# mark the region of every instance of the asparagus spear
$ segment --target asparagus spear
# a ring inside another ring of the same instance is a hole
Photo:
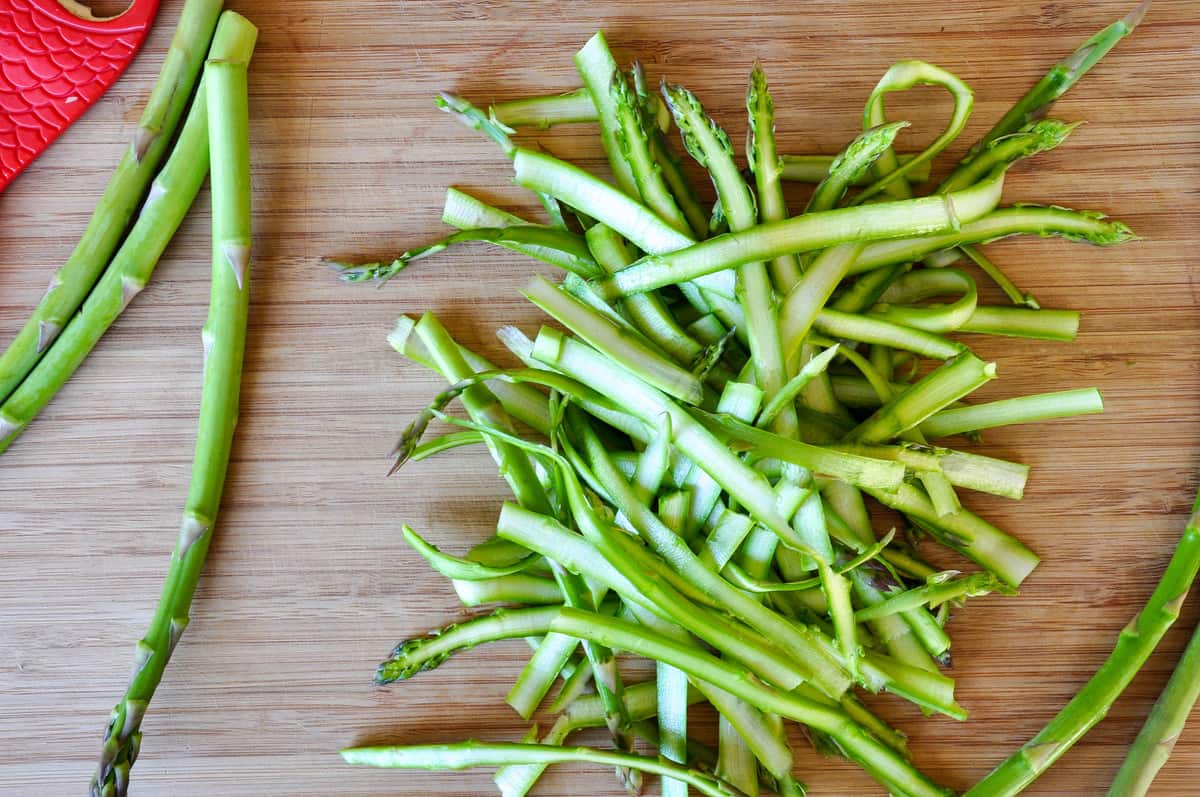
[[[220,20],[220,36],[205,69],[213,203],[212,289],[209,316],[202,335],[205,352],[203,388],[192,479],[179,534],[163,592],[146,635],[137,645],[133,678],[112,713],[105,734],[99,766],[91,788],[92,797],[122,797],[127,793],[130,770],[140,746],[140,724],[173,650],[188,623],[188,611],[208,549],[219,508],[237,417],[248,308],[251,231],[247,79],[247,65],[258,30],[241,16],[227,11]]]
[[[162,254],[193,202],[208,172],[209,160],[207,101],[202,83],[174,149],[157,177],[131,231],[80,310],[33,369],[0,406],[0,454],[6,449],[64,385],[118,317],[147,284]],[[213,48],[228,47],[227,28],[219,31]]]
[[[1018,794],[1026,788],[1102,719],[1157,646],[1166,632],[1178,617],[1183,603],[1200,567],[1200,495],[1171,559],[1143,610],[1121,630],[1112,653],[1092,677],[1055,717],[1035,736],[968,791],[964,797],[1007,797]],[[1119,792],[1123,797],[1130,792]]]
[[[1148,791],[1155,777],[1170,756],[1195,704],[1200,696],[1200,630],[1193,635],[1167,685],[1159,697],[1108,791],[1109,797],[1143,797]]]
[[[151,93],[131,143],[108,184],[78,244],[61,268],[56,272],[39,304],[0,358],[0,402],[8,397],[39,361],[75,313],[110,260],[172,140],[195,86],[223,4],[222,0],[186,0],[157,83]],[[0,426],[0,439],[13,430]]]

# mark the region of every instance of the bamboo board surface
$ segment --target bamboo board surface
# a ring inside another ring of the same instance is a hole
[[[964,142],[975,139],[1054,61],[1128,8],[1130,2],[857,2],[674,4],[594,3],[243,0],[232,4],[263,30],[251,72],[256,243],[243,409],[220,522],[187,631],[147,716],[133,794],[238,797],[493,793],[488,772],[442,775],[347,770],[334,751],[359,742],[517,739],[525,729],[502,700],[528,652],[519,641],[472,651],[398,688],[374,688],[372,670],[397,640],[465,615],[449,589],[399,539],[403,521],[455,552],[487,535],[504,492],[485,454],[460,451],[383,479],[397,432],[440,387],[436,378],[394,355],[383,340],[396,314],[436,310],[461,341],[497,355],[492,329],[516,320],[532,331],[538,315],[516,293],[536,265],[513,254],[471,246],[421,263],[383,289],[341,285],[318,262],[322,254],[386,256],[439,235],[442,190],[453,183],[518,211],[536,212],[494,147],[430,107],[434,91],[452,88],[479,103],[575,87],[571,53],[601,26],[621,59],[641,58],[654,82],[664,74],[695,89],[739,145],[744,131],[744,82],[755,57],[765,63],[776,103],[781,151],[833,153],[855,134],[863,101],[886,66],[907,56],[927,59],[960,75],[976,89],[977,107]],[[1032,483],[1022,503],[969,495],[969,504],[1034,547],[1045,560],[1016,598],[977,598],[953,620],[954,670],[969,722],[929,719],[887,697],[871,701],[909,733],[917,762],[939,781],[963,790],[1042,726],[1105,657],[1118,630],[1144,602],[1179,533],[1200,472],[1200,31],[1193,2],[1158,0],[1143,24],[1056,107],[1059,118],[1088,120],[1062,148],[1012,171],[1005,198],[1103,210],[1129,223],[1145,240],[1108,250],[1049,240],[1002,241],[988,251],[1046,305],[1086,311],[1077,344],[972,340],[1000,369],[987,397],[1096,385],[1108,404],[1104,416],[991,432],[978,450],[1031,463]],[[0,796],[84,794],[107,714],[126,682],[134,643],[147,625],[173,545],[190,469],[200,382],[200,328],[208,308],[209,218],[206,189],[150,284],[54,402],[0,461]],[[13,335],[74,243],[133,128],[182,4],[166,1],[146,50],[112,92],[0,197],[0,341]],[[1027,793],[1041,796],[1101,794],[1200,614],[1194,602],[1108,718]],[[801,742],[796,767],[817,795],[880,793],[854,766],[819,759]],[[1153,794],[1196,795],[1200,723],[1187,729]],[[950,103],[932,90],[889,101],[890,116],[914,120],[914,138],[941,128]],[[610,773],[565,767],[546,776],[538,795],[618,794]],[[593,129],[579,125],[537,135],[557,154],[599,165]]]

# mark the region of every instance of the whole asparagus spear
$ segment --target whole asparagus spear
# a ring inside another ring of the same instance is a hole
[[[1179,615],[1181,606],[1200,566],[1200,511],[1193,511],[1170,562],[1142,612],[1123,628],[1112,653],[1096,673],[1045,728],[967,792],[963,797],[1012,797],[1025,789],[1107,714],[1108,710],[1137,673]]]
[[[0,453],[4,452],[71,377],[113,323],[148,282],[161,256],[192,204],[208,172],[209,152],[207,102],[202,82],[172,153],[154,181],[132,229],[80,310],[32,370],[0,406]],[[219,29],[214,40],[214,50],[249,49],[238,26],[226,24]]]
[[[222,0],[186,0],[158,80],[150,96],[130,146],[113,175],[73,253],[51,279],[48,289],[31,316],[0,358],[0,401],[6,399],[30,372],[79,307],[114,253],[162,160],[187,107],[223,4]],[[0,437],[11,431],[0,422]]]
[[[205,355],[203,388],[191,484],[179,534],[164,588],[148,631],[136,648],[134,674],[106,729],[98,770],[91,788],[92,797],[122,797],[127,794],[130,770],[140,746],[140,723],[173,649],[188,623],[188,611],[211,538],[221,498],[237,417],[248,308],[248,284],[251,234],[247,80],[247,65],[257,32],[252,24],[234,12],[226,12],[221,19],[222,36],[205,69],[213,203],[213,249],[210,312],[202,334]]]
[[[1141,797],[1147,793],[1158,772],[1167,761],[1200,695],[1200,626],[1194,633],[1167,685],[1158,699],[1109,789],[1108,797]],[[1193,513],[1200,512],[1200,494],[1192,508]]]

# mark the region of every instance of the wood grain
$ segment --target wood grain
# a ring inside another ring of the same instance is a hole
[[[456,551],[488,533],[504,489],[478,451],[418,465],[387,481],[385,455],[396,433],[439,386],[433,377],[390,353],[383,339],[396,313],[434,309],[463,341],[494,353],[497,324],[537,321],[515,290],[536,266],[514,255],[470,247],[422,263],[384,289],[340,285],[317,261],[324,254],[386,256],[436,235],[443,188],[454,183],[532,213],[495,149],[431,108],[433,92],[449,87],[481,102],[577,86],[569,55],[600,26],[622,56],[693,87],[740,141],[745,78],[755,57],[764,60],[774,90],[784,151],[833,153],[855,133],[864,97],[890,62],[918,56],[953,70],[976,88],[978,107],[965,140],[980,134],[1051,62],[1129,7],[1130,2],[928,2],[684,3],[593,3],[244,0],[231,4],[263,28],[252,71],[256,236],[252,316],[242,416],[219,529],[188,630],[147,717],[134,794],[234,797],[492,793],[487,772],[436,776],[346,769],[334,752],[364,740],[516,739],[524,728],[501,700],[527,653],[520,642],[476,650],[396,690],[372,687],[372,668],[397,640],[460,615],[453,593],[406,549],[397,532],[402,520]],[[1143,25],[1057,106],[1059,117],[1088,120],[1063,148],[1013,172],[1005,198],[1104,210],[1128,222],[1145,240],[1108,250],[1039,239],[1002,242],[989,250],[1047,305],[1086,311],[1076,345],[978,339],[978,349],[1000,363],[992,397],[1095,384],[1107,399],[1103,417],[990,432],[982,449],[1033,464],[1029,495],[1020,504],[970,496],[971,505],[1033,545],[1046,559],[1016,599],[977,599],[953,621],[954,671],[969,722],[924,718],[889,697],[871,701],[910,733],[918,762],[946,785],[964,789],[1042,725],[1097,666],[1167,560],[1200,472],[1200,78],[1200,31],[1193,2],[1158,0]],[[209,215],[205,191],[149,286],[54,402],[0,463],[0,795],[81,795],[91,772],[102,728],[158,594],[186,490],[200,386],[199,329],[207,309]],[[155,76],[181,2],[166,2],[148,47],[117,87],[0,198],[0,339],[14,333],[79,235]],[[1195,603],[1108,718],[1028,793],[1083,796],[1101,794],[1199,615]],[[877,794],[851,765],[820,760],[800,743],[797,766],[816,794]],[[1200,727],[1184,735],[1153,793],[1173,797],[1196,794]],[[565,767],[545,779],[540,795],[618,794],[608,773]],[[932,91],[895,100],[891,114],[914,120],[914,138],[939,129],[949,102]],[[583,125],[539,136],[554,152],[598,164],[593,130]]]

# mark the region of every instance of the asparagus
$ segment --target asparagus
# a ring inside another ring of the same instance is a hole
[[[161,256],[194,200],[208,172],[209,156],[207,102],[202,82],[178,140],[166,163],[153,182],[148,196],[132,229],[80,309],[32,369],[0,405],[0,452],[5,451],[70,378],[112,324],[147,284]],[[240,45],[230,42],[232,28],[218,28],[213,51]]]
[[[221,19],[222,34],[205,68],[213,205],[212,287],[209,316],[202,335],[205,350],[204,377],[192,479],[178,539],[160,601],[147,633],[136,647],[134,673],[107,726],[98,769],[91,788],[93,797],[127,794],[130,770],[140,746],[140,724],[173,650],[188,624],[188,611],[212,536],[221,499],[237,417],[248,308],[251,233],[247,77],[247,65],[258,30],[241,16],[227,11]]]
[[[1200,633],[1194,633],[1167,685],[1157,700],[1108,791],[1109,797],[1143,797],[1148,791],[1155,777],[1169,757],[1200,694]]]
[[[1043,773],[1104,717],[1178,617],[1183,603],[1200,567],[1200,497],[1199,497],[1171,559],[1142,611],[1121,630],[1112,653],[1085,685],[1043,729],[968,791],[964,797],[1005,797],[1020,793]]]
[[[466,742],[459,744],[350,748],[341,751],[342,758],[350,764],[393,768],[455,770],[479,766],[544,765],[559,763],[584,762],[632,769],[683,781],[708,797],[737,797],[740,793],[727,783],[711,775],[673,763],[663,758],[654,758],[582,747],[569,748],[550,745]]]
[[[865,132],[840,158],[818,162],[820,182],[804,216],[789,219],[779,183],[786,168],[773,143],[774,108],[760,67],[750,76],[748,171],[738,171],[728,136],[685,89],[664,84],[665,103],[652,108],[642,68],[620,71],[599,34],[575,58],[588,89],[569,97],[532,99],[486,116],[456,97],[442,101],[471,125],[492,135],[512,157],[517,184],[574,209],[587,236],[531,226],[523,221],[457,192],[448,193],[445,220],[462,231],[455,239],[488,238],[546,260],[568,251],[594,271],[571,268],[559,287],[537,278],[525,293],[577,337],[543,329],[535,342],[509,327],[499,337],[528,369],[502,372],[459,346],[429,316],[418,325],[402,318],[390,339],[397,349],[438,370],[452,383],[403,435],[396,464],[479,441],[489,445],[520,504],[505,504],[497,531],[510,547],[504,557],[458,559],[409,536],[434,567],[452,575],[459,594],[550,606],[505,612],[398,650],[385,666],[401,673],[480,640],[532,634],[538,650],[509,699],[527,717],[558,672],[568,679],[564,694],[595,676],[598,714],[618,737],[636,717],[605,670],[570,661],[575,639],[583,639],[596,666],[599,651],[619,649],[656,659],[662,727],[648,731],[661,752],[686,768],[707,760],[686,738],[684,677],[719,711],[722,731],[719,771],[755,793],[755,758],[782,794],[800,794],[776,717],[784,714],[809,725],[816,747],[852,758],[899,795],[943,793],[894,757],[904,740],[858,704],[848,687],[887,690],[959,720],[966,716],[936,664],[949,664],[948,607],[974,594],[1012,592],[1039,562],[1029,549],[960,505],[956,487],[1020,499],[1029,473],[1023,464],[928,446],[926,431],[946,434],[1098,409],[1095,391],[1072,391],[1068,409],[1036,396],[970,407],[960,400],[995,375],[994,368],[947,334],[961,331],[1070,340],[1078,327],[1077,312],[1039,309],[971,246],[1015,234],[1052,235],[1104,245],[1134,238],[1128,228],[1097,213],[1021,205],[997,209],[1006,168],[1018,158],[1058,145],[1074,126],[1055,121],[1025,122],[980,148],[968,165],[929,196],[913,199],[912,181],[962,129],[973,101],[970,89],[954,76],[925,62],[901,62],[888,71],[866,105]],[[566,117],[597,119],[617,187],[555,157],[513,145],[505,119],[547,125]],[[885,124],[883,95],[920,83],[941,84],[953,93],[956,107],[945,131],[922,154],[900,158],[890,149],[904,122]],[[877,541],[858,488],[907,516],[912,525],[986,568],[961,579],[931,567],[887,535]],[[689,153],[710,172],[719,198],[708,226],[664,139],[670,108]],[[943,267],[959,246],[1004,288],[1016,307],[981,307],[974,279],[958,269],[909,271],[916,260]],[[504,768],[503,794],[524,795],[549,759]],[[550,440],[549,447],[518,437],[507,418],[519,414]],[[433,418],[466,430],[421,443]],[[867,410],[857,419],[838,402],[831,375],[842,392]],[[442,410],[460,395],[472,420],[454,419]],[[569,723],[562,717],[542,741],[561,746]],[[424,748],[419,754],[431,767],[450,763]],[[873,183],[844,199],[873,167]],[[668,772],[666,793],[687,789]],[[548,561],[560,589],[539,569]],[[885,191],[891,201],[863,204]],[[926,372],[924,358],[945,362]]]
[[[150,95],[131,142],[107,186],[78,244],[60,269],[51,278],[48,289],[20,331],[0,357],[0,402],[6,399],[37,364],[83,302],[112,257],[170,145],[196,83],[223,4],[221,0],[189,0],[185,3],[157,82]],[[7,438],[13,430],[0,425],[0,438]]]

